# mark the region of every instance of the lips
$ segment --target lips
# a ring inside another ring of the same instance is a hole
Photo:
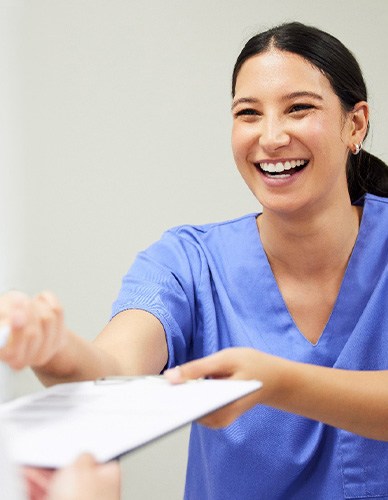
[[[310,160],[304,159],[298,159],[296,160],[292,160],[272,162],[261,162],[255,163],[256,168],[261,171],[265,175],[271,177],[288,177],[301,170],[306,167]]]

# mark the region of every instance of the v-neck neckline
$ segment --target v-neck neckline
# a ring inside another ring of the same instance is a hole
[[[288,320],[289,325],[299,338],[301,340],[314,348],[325,342],[330,335],[331,331],[330,327],[332,323],[336,324],[335,330],[337,335],[341,337],[341,331],[339,326],[341,323],[341,318],[339,314],[340,307],[344,299],[345,290],[349,289],[349,282],[352,276],[352,270],[355,264],[358,260],[360,241],[364,241],[367,223],[368,213],[367,195],[364,202],[364,207],[356,240],[345,270],[337,296],[330,314],[326,323],[318,339],[315,343],[311,341],[301,332],[288,308],[271,267],[266,253],[264,249],[256,221],[256,216],[253,220],[259,249],[260,273],[264,273],[266,278],[271,285],[273,297],[278,306],[281,304],[280,311],[284,320]],[[347,331],[343,331],[342,333],[348,335]],[[257,217],[262,216],[259,213]]]

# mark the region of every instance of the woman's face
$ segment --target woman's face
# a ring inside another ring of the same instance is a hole
[[[330,203],[337,203],[339,197],[347,197],[346,164],[352,137],[353,124],[350,113],[345,113],[328,80],[321,71],[299,56],[292,53],[272,50],[252,57],[243,64],[237,77],[235,93],[232,106],[233,118],[232,144],[234,157],[239,171],[250,189],[265,209],[286,213],[315,208],[320,209]]]

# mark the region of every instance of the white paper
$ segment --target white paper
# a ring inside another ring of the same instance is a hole
[[[2,325],[4,326],[0,327],[0,348],[1,348],[5,346],[8,340],[11,330],[9,325]]]
[[[197,380],[178,385],[172,385],[160,375],[159,377],[142,377],[125,380],[119,379],[61,384],[31,395],[0,405],[0,419],[9,439],[11,458],[15,463],[44,467],[61,467],[71,462],[82,452],[89,452],[100,462],[108,461],[145,444],[169,432],[185,425],[261,387],[261,383],[257,381],[213,380]]]

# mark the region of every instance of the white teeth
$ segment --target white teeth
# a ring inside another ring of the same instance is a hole
[[[269,172],[276,172],[276,165],[272,163],[266,163],[264,164],[266,168],[262,168],[265,170]]]
[[[308,163],[308,160],[293,160],[284,162],[269,163],[259,163],[261,169],[266,172],[272,173],[277,172],[275,173],[280,173],[284,171],[286,171],[299,166],[302,166]]]
[[[279,172],[280,172],[284,171],[284,167],[282,163],[281,162],[277,162],[275,166],[276,170],[274,171]]]

